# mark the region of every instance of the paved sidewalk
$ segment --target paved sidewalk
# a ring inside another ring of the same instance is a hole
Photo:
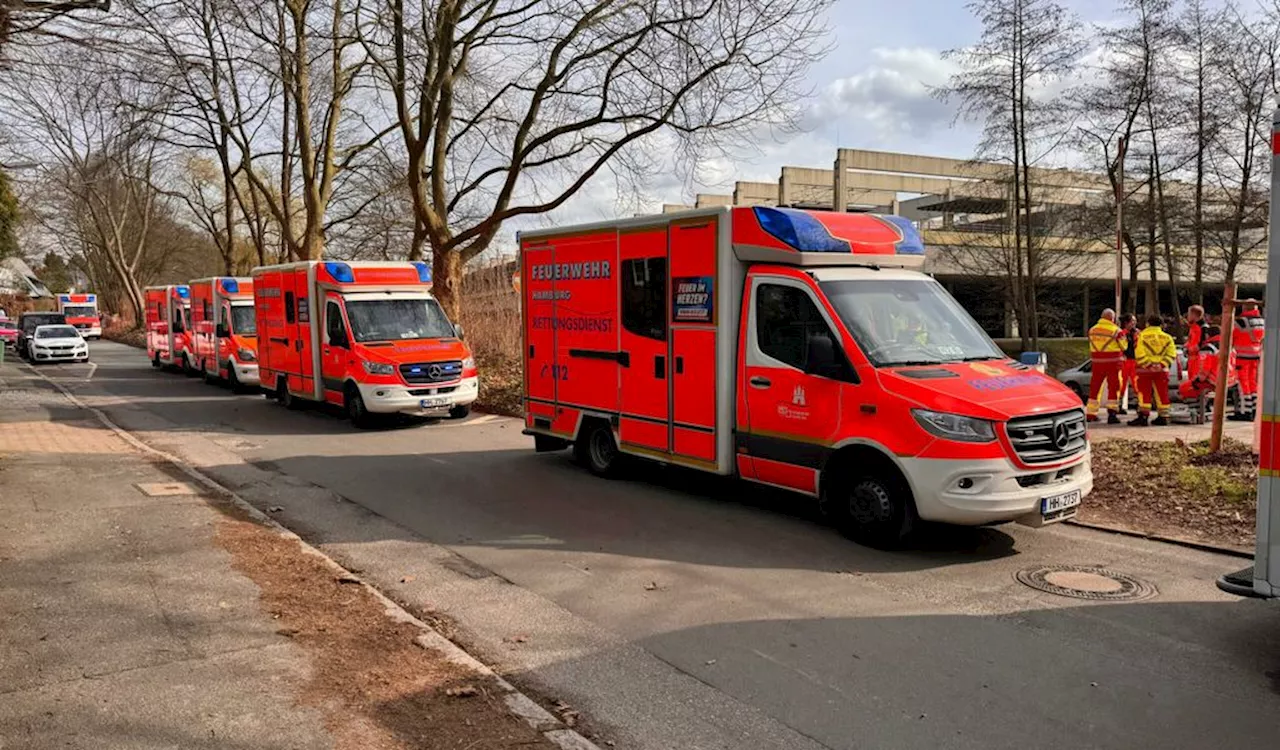
[[[214,534],[222,515],[199,496],[172,485],[183,482],[143,456],[35,377],[10,362],[0,367],[0,635],[0,748],[7,750],[50,748],[324,748],[333,746],[319,712],[298,705],[297,692],[310,673],[304,649],[276,632],[278,624],[258,607],[258,586],[232,568],[230,556],[215,545]]]
[[[1093,423],[1088,426],[1089,437],[1093,441],[1120,439],[1152,441],[1169,441],[1180,440],[1191,443],[1210,439],[1211,425],[1207,422],[1200,425],[1174,423],[1166,426],[1130,427],[1126,424],[1110,425],[1103,423]],[[1241,422],[1224,420],[1223,436],[1250,445],[1254,442],[1254,424],[1250,422]],[[1130,411],[1128,415],[1120,417],[1125,423],[1134,418],[1135,413]]]

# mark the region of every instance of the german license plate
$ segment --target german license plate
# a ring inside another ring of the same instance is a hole
[[[424,398],[420,400],[420,407],[424,409],[437,408],[449,405],[450,401],[447,397],[432,397],[430,398]]]
[[[1042,498],[1041,503],[1041,511],[1042,515],[1049,515],[1077,506],[1081,503],[1081,494],[1079,490],[1074,490],[1069,492],[1063,493]]]

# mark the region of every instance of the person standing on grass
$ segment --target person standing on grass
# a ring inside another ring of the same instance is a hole
[[[1147,318],[1147,325],[1138,337],[1136,356],[1139,409],[1138,416],[1128,424],[1132,426],[1163,426],[1168,424],[1169,403],[1168,386],[1170,365],[1176,362],[1176,346],[1172,337],[1163,330],[1163,318],[1156,313]],[[1148,422],[1153,400],[1157,410],[1157,419]]]
[[[1115,322],[1116,312],[1109,308],[1103,311],[1100,318],[1088,332],[1091,364],[1090,393],[1086,408],[1087,420],[1091,422],[1097,421],[1100,404],[1101,390],[1105,385],[1107,393],[1106,407],[1108,414],[1108,424],[1120,424],[1117,412],[1124,353],[1127,347],[1127,340],[1123,331]]]
[[[1121,387],[1117,413],[1121,415],[1127,414],[1127,407],[1131,394],[1135,400],[1137,396],[1136,383],[1136,347],[1139,331],[1137,325],[1137,317],[1132,313],[1128,313],[1121,316],[1120,325],[1125,334],[1126,345],[1121,373]]]

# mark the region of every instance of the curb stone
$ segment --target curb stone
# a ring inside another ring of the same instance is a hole
[[[1178,537],[1146,532],[1115,526],[1068,519],[1062,522],[1067,525],[1134,538],[1143,539],[1219,554],[1236,557],[1243,559],[1253,560],[1255,555],[1246,551]]]
[[[386,614],[394,620],[412,625],[421,631],[414,643],[425,649],[434,649],[451,662],[470,669],[491,680],[503,692],[501,699],[509,711],[562,750],[602,750],[599,746],[568,726],[489,668],[361,578],[249,503],[231,490],[176,456],[152,447],[117,425],[101,410],[82,401],[62,385],[27,365],[23,364],[33,374],[48,383],[76,407],[90,412],[108,429],[135,448],[180,470],[206,489],[228,501],[255,521],[269,528],[284,538],[296,541],[304,551],[319,558],[338,575],[358,581],[360,586],[384,605]],[[5,744],[0,739],[0,750]]]

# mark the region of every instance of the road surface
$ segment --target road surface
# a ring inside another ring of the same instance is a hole
[[[675,470],[648,468],[632,481],[600,481],[572,464],[567,454],[535,454],[516,421],[487,415],[367,433],[324,411],[290,412],[259,396],[237,396],[176,374],[153,371],[138,350],[104,342],[91,346],[96,368],[68,365],[41,369],[146,441],[195,463],[409,605],[438,613],[457,638],[516,682],[580,712],[591,729],[620,749],[878,748],[1265,748],[1280,740],[1280,604],[1228,598],[1213,587],[1218,574],[1241,567],[1238,559],[1076,528],[930,528],[913,550],[891,554],[855,546],[821,524],[804,498]],[[1099,565],[1152,584],[1159,594],[1138,602],[1090,602],[1035,591],[1014,579],[1018,571],[1051,564]]]

